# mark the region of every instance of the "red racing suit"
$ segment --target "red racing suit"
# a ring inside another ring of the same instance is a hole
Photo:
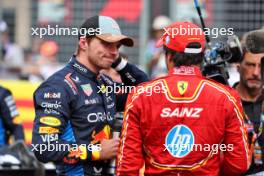
[[[239,97],[235,90],[231,88],[208,79],[202,76],[198,67],[180,67],[171,69],[167,76],[139,85],[129,96],[126,106],[121,138],[120,148],[117,160],[117,176],[133,176],[139,175],[139,171],[145,164],[145,175],[180,176],[216,176],[220,175],[229,176],[234,176],[245,172],[250,164],[250,156],[248,148],[247,135],[243,120],[244,115]]]

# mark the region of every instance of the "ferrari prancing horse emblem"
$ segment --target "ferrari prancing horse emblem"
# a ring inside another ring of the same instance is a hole
[[[178,81],[177,83],[177,87],[180,94],[181,95],[183,95],[186,91],[188,87],[188,82],[184,81]]]

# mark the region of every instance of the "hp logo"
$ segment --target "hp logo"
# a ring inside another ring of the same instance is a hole
[[[166,148],[173,157],[180,158],[184,157],[189,154],[192,150],[195,138],[194,140],[194,138],[193,131],[192,133],[191,129],[184,125],[176,125],[168,132],[165,142]]]

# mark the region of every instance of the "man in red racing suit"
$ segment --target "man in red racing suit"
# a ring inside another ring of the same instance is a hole
[[[176,176],[219,176],[217,175],[232,176],[239,175],[245,172],[250,164],[250,158],[247,141],[247,135],[243,121],[244,115],[239,97],[235,90],[216,82],[203,77],[198,66],[202,62],[204,47],[204,35],[178,35],[171,37],[167,32],[161,40],[161,44],[165,47],[166,61],[170,73],[166,76],[138,86],[129,96],[127,102],[117,163],[117,176],[133,176],[139,175],[139,171],[145,164],[145,176],[149,175]],[[200,28],[192,23],[185,22],[183,23],[176,23],[166,29],[168,30],[181,27],[190,28]]]

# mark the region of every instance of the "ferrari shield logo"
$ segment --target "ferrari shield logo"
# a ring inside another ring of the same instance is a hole
[[[87,96],[90,96],[91,95],[93,91],[91,85],[89,84],[83,84],[85,85],[81,85],[81,87],[84,92]]]
[[[177,87],[180,94],[181,95],[183,95],[186,91],[188,87],[188,82],[184,81],[178,81],[177,83]]]

